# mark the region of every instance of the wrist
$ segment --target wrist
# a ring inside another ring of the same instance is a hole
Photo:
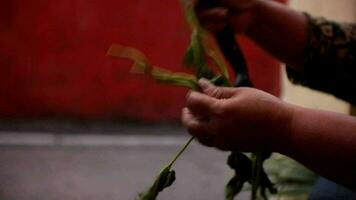
[[[293,138],[293,134],[295,127],[297,113],[299,109],[299,107],[288,103],[283,102],[282,110],[280,118],[278,127],[276,131],[275,140],[276,141],[273,145],[272,151],[280,153],[286,155],[290,155],[291,152],[293,148]]]

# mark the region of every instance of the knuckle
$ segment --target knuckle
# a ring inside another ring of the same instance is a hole
[[[208,88],[206,92],[211,96],[212,96],[216,97],[220,92],[219,88],[217,87],[211,87],[209,88]]]
[[[216,88],[215,91],[215,97],[219,99],[223,96],[223,90],[220,88]]]

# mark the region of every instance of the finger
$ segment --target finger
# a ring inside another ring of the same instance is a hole
[[[209,123],[201,120],[197,117],[187,108],[183,108],[182,113],[182,122],[183,126],[187,129],[190,134],[196,137],[201,137],[201,136],[206,134],[209,130]]]
[[[204,93],[212,97],[219,99],[225,99],[230,98],[236,94],[237,90],[234,88],[222,87],[218,87],[212,84],[209,80],[205,79],[200,79],[199,81],[199,85]]]
[[[196,118],[194,114],[190,112],[188,108],[184,108],[182,111],[182,122],[184,126],[192,136],[196,137],[197,140],[202,144],[210,147],[215,146],[215,143],[213,135],[208,132],[211,131],[211,130],[208,123],[200,120]]]
[[[218,102],[215,98],[202,93],[196,92],[192,92],[188,94],[187,99],[187,106],[191,112],[204,118],[208,118],[215,113],[218,106]]]

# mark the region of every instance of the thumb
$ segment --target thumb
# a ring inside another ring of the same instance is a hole
[[[187,97],[187,107],[195,116],[205,120],[208,120],[212,114],[216,111],[218,104],[218,99],[215,98],[202,93],[196,92],[190,92]]]
[[[205,79],[200,79],[199,81],[199,85],[201,88],[203,93],[211,97],[213,97],[217,99],[224,99],[229,98],[235,95],[236,91],[234,88],[224,87],[218,87],[212,84],[209,80]]]

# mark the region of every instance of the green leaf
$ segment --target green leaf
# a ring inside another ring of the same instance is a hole
[[[183,153],[191,143],[194,139],[194,137],[191,137],[187,142],[179,151],[174,157],[169,164],[162,169],[152,186],[149,189],[149,190],[143,193],[139,194],[139,199],[142,200],[155,200],[160,192],[162,192],[165,188],[169,187],[174,183],[175,179],[175,171],[172,171],[171,169],[173,165],[177,160]]]
[[[181,3],[183,8],[186,21],[187,22],[189,26],[192,30],[200,26],[197,18],[194,11],[194,2],[191,0],[181,0]]]
[[[138,50],[134,48],[124,46],[115,44],[109,48],[108,55],[121,58],[128,59],[134,61],[134,63],[131,69],[131,73],[136,73],[145,74],[150,76],[158,82],[172,85],[186,87],[198,91],[199,89],[198,82],[197,78],[193,75],[185,73],[178,73],[167,70],[151,65],[150,63],[144,54]]]
[[[252,165],[251,184],[252,188],[251,195],[251,200],[255,200],[259,198],[266,200],[268,199],[267,193],[267,189],[268,190],[270,194],[276,194],[277,190],[274,185],[270,180],[263,167],[263,164],[265,160],[271,156],[271,153],[262,152],[252,153]]]
[[[185,53],[183,62],[186,66],[195,70],[196,77],[199,79],[201,78],[205,78],[209,79],[213,77],[214,75],[212,71],[208,66],[206,61],[205,60],[205,52],[204,48],[202,44],[201,35],[200,37],[199,29],[194,29],[191,36],[191,42]]]
[[[262,162],[263,162],[261,153],[253,153],[252,156],[252,162],[253,160],[252,169],[251,185],[252,187],[251,196],[251,200],[256,200],[257,198],[257,194],[259,187],[260,189],[261,181],[261,171],[263,170],[262,166]]]
[[[299,163],[294,160],[282,155],[276,154],[265,163],[266,170],[276,184],[279,189],[279,195],[286,196],[293,196],[306,195],[310,192],[312,187],[315,183],[317,176],[312,172],[308,169]]]
[[[263,168],[261,167],[258,177],[253,177],[257,175],[256,174],[253,169],[259,164],[255,161],[257,160],[252,160],[242,153],[238,152],[232,152],[228,158],[228,165],[233,169],[235,173],[231,180],[228,183],[225,188],[225,200],[232,200],[237,194],[241,192],[242,187],[244,183],[249,182],[251,183],[252,187],[256,187],[260,190],[260,195],[263,199],[267,199],[266,189],[272,194],[275,194],[277,191],[265,172]],[[257,199],[258,197],[256,188],[255,190],[255,194],[250,197],[253,199]],[[263,155],[256,155],[261,156],[262,160],[267,157]],[[257,178],[261,181],[252,180]]]
[[[171,169],[171,165],[169,165],[167,166],[161,170],[160,174],[159,174],[154,183],[146,192],[139,194],[139,199],[142,200],[155,200],[160,192],[161,192],[166,188],[172,185],[174,182],[176,178],[175,177],[175,171],[172,171]]]
[[[250,159],[245,155],[243,153],[237,152],[232,152],[228,158],[227,164],[234,170],[234,176],[230,179],[225,188],[225,200],[232,200],[234,199],[236,195],[240,193],[242,189],[244,184],[249,181],[251,177],[251,173],[252,163]]]
[[[182,73],[174,73],[170,71],[165,70],[158,68],[154,68],[152,71],[151,75],[157,82],[171,85],[180,86],[192,89],[192,90],[196,91],[200,90],[200,88],[198,84],[198,80],[193,76],[188,74]]]
[[[230,180],[227,184],[225,188],[225,200],[232,200],[234,199],[236,195],[240,193],[243,187],[244,183],[242,180],[241,176],[237,173],[235,173],[235,174]]]
[[[216,43],[215,39],[212,34],[205,30],[201,27],[195,14],[194,8],[194,4],[192,0],[182,0],[182,5],[184,9],[185,17],[188,24],[192,31],[191,38],[191,42],[189,46],[186,51],[184,58],[184,63],[188,66],[197,70],[197,78],[202,78],[202,77],[210,79],[213,75],[212,70],[208,67],[206,59],[209,58],[218,66],[221,75],[222,75],[227,79],[229,79],[229,75],[223,54],[221,53],[220,49]]]
[[[227,79],[229,79],[229,75],[226,63],[225,64],[225,59],[220,50],[220,49],[216,43],[216,41],[211,34],[205,31],[203,31],[204,33],[202,36],[204,42],[203,43],[206,54],[216,65],[218,67],[221,74],[222,75]]]

